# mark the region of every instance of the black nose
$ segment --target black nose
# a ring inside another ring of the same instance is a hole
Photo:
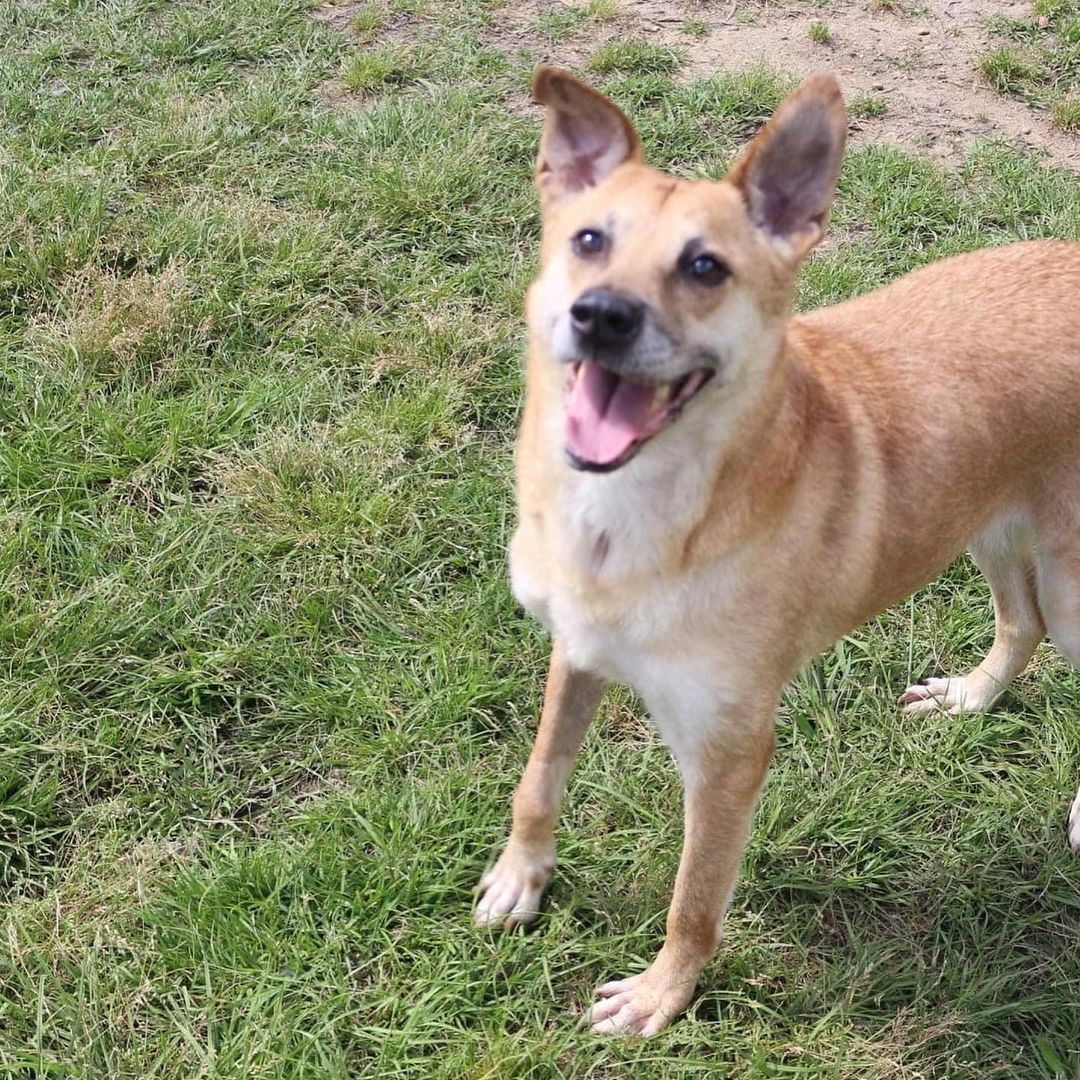
[[[570,308],[571,322],[576,335],[583,344],[594,348],[627,346],[637,337],[643,322],[644,304],[601,288],[592,288],[583,293]]]

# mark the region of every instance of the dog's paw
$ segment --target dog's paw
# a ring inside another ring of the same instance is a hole
[[[653,973],[655,965],[644,972],[626,979],[610,982],[598,988],[596,994],[600,999],[587,1010],[582,1019],[582,1024],[590,1025],[594,1034],[609,1034],[650,1036],[662,1030],[686,1007],[693,995],[696,980],[674,979]]]
[[[475,911],[476,925],[487,926],[501,924],[507,929],[532,922],[539,915],[541,898],[554,866],[554,853],[535,854],[520,849],[511,842],[502,853],[494,866],[481,880],[479,890],[482,894]]]
[[[1080,854],[1080,789],[1077,794],[1072,804],[1068,819],[1068,839],[1069,845],[1074,853]]]
[[[906,713],[943,712],[953,714],[965,713],[970,714],[985,711],[994,700],[971,684],[971,680],[960,677],[947,678],[931,678],[922,683],[909,686],[898,700]]]

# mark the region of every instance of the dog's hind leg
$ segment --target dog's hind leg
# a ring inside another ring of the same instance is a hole
[[[1074,527],[1040,544],[1037,557],[1037,581],[1039,606],[1045,620],[1050,637],[1061,654],[1076,667],[1080,669],[1080,528]],[[1068,841],[1073,851],[1080,854],[1080,790],[1078,790],[1068,815]]]
[[[1031,528],[1026,520],[1012,517],[992,523],[971,546],[971,555],[990,585],[995,611],[995,636],[989,653],[975,668],[962,677],[934,678],[908,688],[899,699],[908,713],[942,710],[951,713],[974,713],[986,711],[1014,678],[1023,670],[1046,631],[1037,597]]]
[[[502,924],[508,928],[532,921],[539,912],[540,900],[555,864],[554,832],[562,797],[576,754],[603,695],[606,681],[597,676],[571,667],[557,641],[553,648],[536,741],[513,799],[511,832],[507,845],[491,870],[483,878],[480,885],[481,896],[474,915],[478,925]]]

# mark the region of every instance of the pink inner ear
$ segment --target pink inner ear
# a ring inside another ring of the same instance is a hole
[[[790,235],[811,224],[820,221],[827,209],[832,194],[833,146],[828,131],[812,120],[807,126],[791,131],[783,131],[763,150],[753,181],[762,198],[756,214],[762,225],[778,235]]]
[[[748,205],[755,224],[776,236],[789,238],[822,225],[833,197],[844,141],[843,115],[836,108],[812,96],[783,107],[765,133],[748,164],[743,182]]]
[[[549,129],[545,138],[541,171],[553,172],[564,190],[574,192],[597,185],[633,153],[633,146],[616,113],[587,102],[575,102],[576,107],[555,107],[549,115]]]
[[[755,214],[756,223],[780,235],[790,235],[809,224],[821,221],[831,196],[831,175],[828,171],[831,157],[829,144],[822,140],[793,148],[785,160],[782,146],[776,154],[766,149],[767,160],[762,162],[761,174],[754,184],[760,199]]]
[[[556,136],[562,143],[560,159],[552,164],[560,171],[567,186],[577,189],[594,185],[597,181],[597,165],[606,150],[601,131],[591,130],[581,124],[581,118],[558,112],[556,122]]]

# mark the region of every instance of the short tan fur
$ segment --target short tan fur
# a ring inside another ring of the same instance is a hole
[[[992,248],[938,262],[858,299],[793,318],[790,309],[797,266],[823,235],[843,151],[847,117],[836,82],[823,74],[802,83],[719,183],[673,178],[644,164],[634,127],[611,102],[561,69],[540,68],[533,94],[548,110],[536,173],[543,214],[542,269],[528,296],[527,398],[516,455],[519,522],[509,552],[514,593],[552,631],[554,646],[537,741],[515,796],[509,844],[482,883],[477,921],[510,925],[533,918],[554,863],[554,826],[573,758],[609,679],[638,689],[677,762],[685,784],[685,837],[662,949],[645,972],[601,987],[587,1018],[597,1032],[655,1033],[683,1009],[717,945],[754,807],[773,751],[774,710],[783,686],[801,665],[853,627],[919,588],[969,546],[992,589],[997,632],[990,653],[971,673],[909,688],[900,701],[909,712],[987,710],[1048,632],[1063,654],[1080,666],[1080,244],[1047,241]],[[1080,849],[1080,792],[1069,821],[1069,842]]]

